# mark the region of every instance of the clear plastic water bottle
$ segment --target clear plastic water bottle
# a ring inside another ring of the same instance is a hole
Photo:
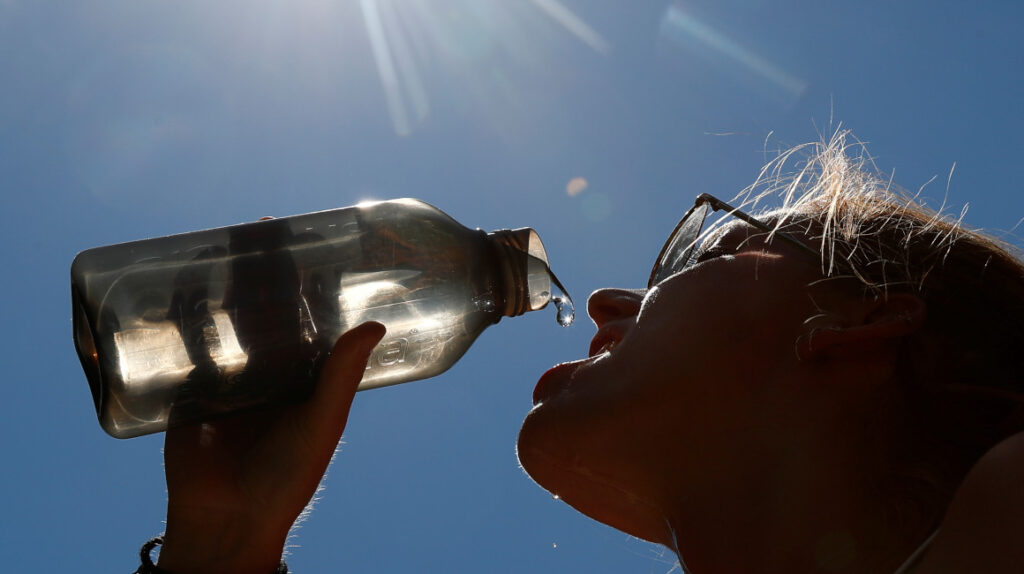
[[[74,341],[90,386],[101,426],[113,437],[127,438],[206,420],[231,411],[308,396],[333,343],[345,331],[368,320],[384,323],[388,333],[372,353],[359,390],[425,378],[441,373],[456,362],[485,328],[503,318],[542,308],[553,300],[559,304],[559,322],[571,321],[571,303],[548,268],[546,250],[531,228],[486,232],[466,228],[436,208],[417,200],[401,199],[84,250],[75,258],[71,270]]]

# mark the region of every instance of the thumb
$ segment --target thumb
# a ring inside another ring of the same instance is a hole
[[[335,344],[320,374],[312,397],[308,402],[307,422],[312,437],[330,442],[333,447],[337,443],[344,429],[355,393],[362,378],[370,353],[387,332],[382,324],[374,322],[366,322],[344,333]]]

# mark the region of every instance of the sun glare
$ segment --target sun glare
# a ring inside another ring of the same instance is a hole
[[[533,0],[512,4],[487,0],[359,0],[363,19],[393,129],[399,136],[408,136],[429,117],[431,109],[430,98],[425,79],[428,69],[464,66],[485,61],[484,74],[500,84],[505,81],[500,66],[501,54],[495,54],[496,49],[512,52],[536,50],[540,35],[527,28],[534,20],[528,12],[539,14],[598,54],[608,54],[611,45],[579,16],[558,0]],[[523,59],[516,54],[510,54],[513,61]]]

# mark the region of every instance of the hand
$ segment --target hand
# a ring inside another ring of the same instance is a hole
[[[301,403],[247,413],[207,423],[171,429],[166,433],[164,453],[168,493],[167,527],[159,559],[160,568],[176,573],[223,572],[272,572],[277,568],[289,529],[317,489],[343,431],[354,395],[364,372],[369,354],[386,332],[380,323],[365,323],[340,336],[322,370],[311,399]]]

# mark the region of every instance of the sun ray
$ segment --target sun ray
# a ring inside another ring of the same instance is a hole
[[[536,69],[538,62],[544,62],[544,43],[532,35],[538,25],[549,29],[544,32],[562,35],[563,31],[599,54],[608,54],[611,45],[584,20],[557,0],[531,0],[527,2],[508,3],[501,0],[424,0],[417,2],[394,0],[360,0],[359,5],[387,110],[394,132],[400,136],[410,136],[431,114],[430,94],[436,89],[431,74],[443,73],[460,85],[461,96],[471,101],[483,113],[505,105],[505,114],[487,114],[490,122],[509,122],[509,108],[515,108],[518,88],[516,79],[531,78],[518,72]],[[552,21],[556,26],[543,26]]]
[[[732,39],[673,4],[666,10],[662,23],[663,28],[672,34],[688,36],[708,46],[794,96],[800,96],[807,88],[806,82],[792,75],[766,59],[759,56]]]
[[[600,54],[607,54],[610,49],[609,43],[597,32],[568,8],[557,0],[530,0],[537,8],[566,29],[569,33]]]
[[[414,117],[415,123],[421,123],[429,113],[429,104],[428,97],[415,61],[409,47],[404,29],[401,25],[393,2],[385,0],[378,6],[384,30],[391,30],[390,34],[386,33],[386,37],[390,38],[394,61],[397,66],[400,94],[401,88],[405,87]]]
[[[361,0],[361,6],[365,24],[379,76],[394,129],[400,135],[408,135],[411,131],[408,118],[401,100],[398,78],[392,58],[390,49],[381,19],[377,0]]]

